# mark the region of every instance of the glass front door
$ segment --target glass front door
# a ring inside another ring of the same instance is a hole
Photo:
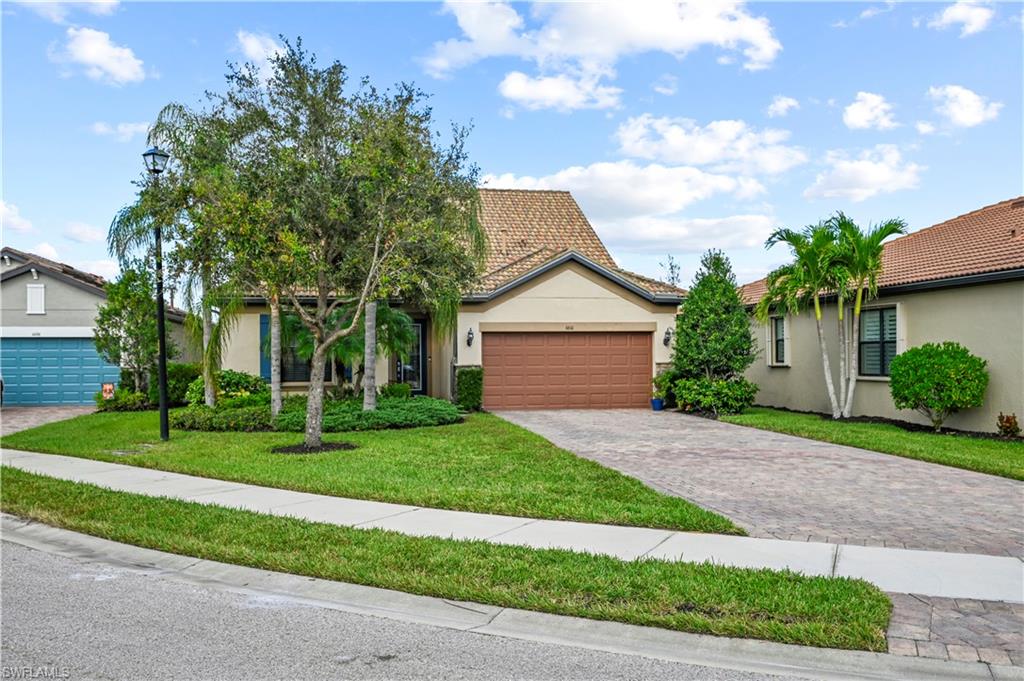
[[[398,382],[409,384],[413,393],[423,393],[425,389],[424,359],[425,355],[423,324],[419,322],[413,322],[414,340],[405,361],[397,359],[396,376]]]

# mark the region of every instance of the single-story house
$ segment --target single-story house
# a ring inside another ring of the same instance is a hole
[[[95,393],[107,382],[118,383],[120,368],[107,363],[97,354],[92,340],[98,307],[106,301],[105,278],[40,256],[5,246],[0,253],[0,372],[4,382],[4,404],[35,405],[91,404]],[[180,348],[183,341],[181,323],[184,317],[181,312],[172,309],[167,311],[168,331]]]
[[[464,295],[454,334],[436,334],[426,313],[411,310],[419,336],[407,362],[381,356],[377,369],[378,382],[407,382],[416,394],[452,398],[457,367],[484,367],[484,405],[487,409],[642,407],[649,401],[652,376],[670,361],[672,332],[677,309],[685,292],[673,286],[623,270],[615,262],[569,192],[480,189],[480,220],[488,238],[488,257],[478,285]],[[222,360],[224,367],[270,377],[269,359],[262,350],[270,323],[265,301],[252,298],[232,334]],[[286,350],[282,362],[284,389],[300,391],[308,386],[309,365]]]
[[[948,427],[976,431],[995,431],[997,415],[1002,412],[1024,418],[1024,197],[1017,197],[980,209],[885,243],[878,297],[864,305],[859,339],[855,339],[860,374],[855,394],[853,415],[884,417],[926,424],[926,419],[912,410],[896,410],[890,395],[888,380],[890,359],[905,349],[930,342],[956,341],[987,362],[990,380],[983,406],[956,414],[947,421]],[[829,407],[813,313],[807,312],[795,316],[784,314],[772,317],[767,324],[752,322],[763,356],[747,370],[747,378],[760,386],[757,400],[760,404],[802,411],[829,412]],[[837,308],[833,297],[824,308],[824,325],[836,386],[838,382]],[[743,301],[752,307],[766,292],[764,279],[741,286]],[[853,315],[846,313],[848,325]]]

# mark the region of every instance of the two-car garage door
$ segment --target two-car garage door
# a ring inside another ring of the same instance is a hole
[[[644,407],[650,396],[652,367],[652,333],[646,332],[484,332],[483,336],[484,404],[485,409],[532,409]]]
[[[3,338],[0,342],[0,369],[4,382],[4,404],[39,405],[84,404],[92,403],[94,394],[99,391],[103,382],[117,382],[120,369],[103,361],[97,353],[91,338]]]

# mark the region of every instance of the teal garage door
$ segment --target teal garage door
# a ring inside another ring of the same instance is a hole
[[[106,363],[98,356],[91,338],[0,338],[0,373],[4,381],[4,405],[41,405],[90,404],[103,382],[118,382],[119,368]]]

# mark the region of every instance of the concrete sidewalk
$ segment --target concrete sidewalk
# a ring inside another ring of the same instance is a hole
[[[483,540],[493,543],[606,554],[625,560],[644,558],[691,562],[707,562],[740,567],[782,569],[786,568],[808,575],[862,577],[885,591],[939,597],[1024,603],[1024,563],[1019,558],[729,536],[479,514],[318,495],[217,480],[86,459],[0,449],[0,460],[4,465],[65,480],[89,483],[110,489],[354,527],[387,529],[411,535]]]

